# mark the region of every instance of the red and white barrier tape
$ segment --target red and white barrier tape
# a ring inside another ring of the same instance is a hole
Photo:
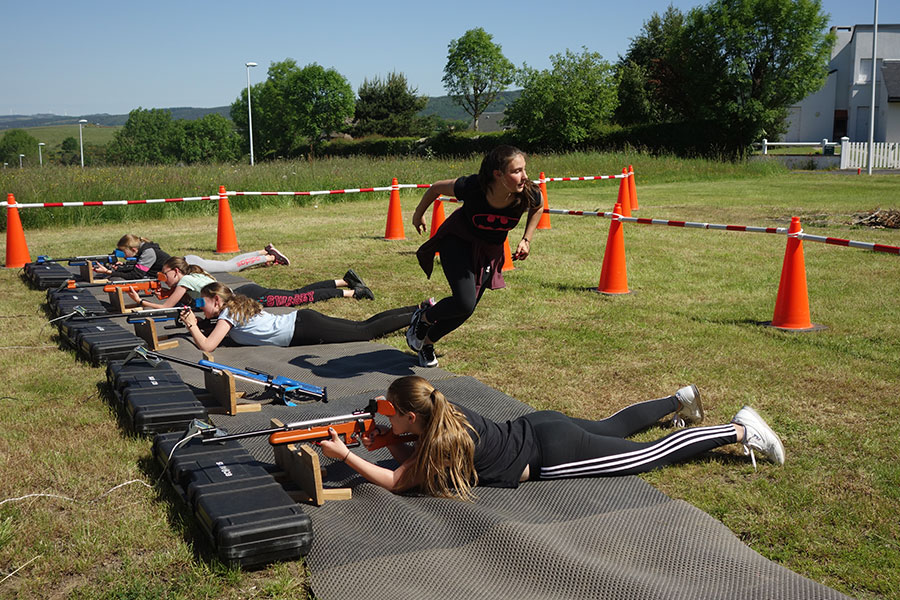
[[[109,201],[69,202],[39,203],[17,203],[11,204],[5,201],[0,203],[0,207],[33,208],[79,207],[94,206],[115,206],[168,203],[210,200],[217,200],[221,197],[218,194],[213,196],[192,197],[157,199]]]

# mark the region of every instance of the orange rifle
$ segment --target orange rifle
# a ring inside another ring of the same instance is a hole
[[[359,446],[361,435],[379,432],[374,418],[377,413],[387,417],[395,414],[394,406],[382,396],[370,400],[366,408],[350,414],[289,423],[282,426],[234,434],[216,435],[218,430],[214,428],[203,430],[202,444],[210,443],[261,435],[269,435],[269,443],[276,445],[307,441],[317,442],[331,437],[330,429],[334,429],[348,446]],[[398,436],[389,431],[377,435],[368,449],[372,450],[383,447],[415,440],[417,436],[411,435]]]

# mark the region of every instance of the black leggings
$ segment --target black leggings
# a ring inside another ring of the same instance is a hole
[[[286,307],[297,306],[329,299],[343,297],[343,290],[336,287],[333,279],[314,283],[292,290],[286,290],[265,288],[255,283],[248,283],[235,288],[234,291],[258,301],[265,307]]]
[[[418,306],[410,306],[381,312],[364,321],[357,321],[327,316],[310,309],[298,310],[291,346],[311,345],[325,343],[338,343],[362,341],[368,341],[400,329],[408,327],[413,313],[417,310]]]
[[[480,286],[475,286],[478,275],[475,271],[473,254],[470,244],[455,236],[448,236],[442,240],[440,249],[441,265],[451,289],[452,296],[443,298],[425,312],[425,320],[432,324],[427,331],[427,337],[434,343],[460,326],[472,315],[492,276],[491,271],[486,269]]]
[[[696,427],[679,430],[653,442],[635,442],[625,438],[653,424],[677,410],[678,402],[674,395],[629,406],[608,418],[600,421],[575,419],[554,411],[542,411],[523,416],[533,425],[541,458],[531,466],[531,478],[536,479],[637,474],[682,461],[715,448],[737,442],[737,433],[731,424],[706,427]]]

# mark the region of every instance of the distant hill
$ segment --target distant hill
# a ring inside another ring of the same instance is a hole
[[[449,120],[458,120],[471,121],[471,116],[457,104],[453,102],[449,96],[441,96],[439,97],[430,97],[427,106],[419,113],[424,116],[435,114],[440,117]],[[510,103],[521,95],[522,90],[515,90],[513,91],[501,92],[497,100],[487,107],[486,112],[502,113]]]
[[[0,130],[61,125],[76,125],[80,119],[85,119],[91,124],[106,126],[123,126],[128,118],[128,114],[111,115],[103,113],[77,116],[64,116],[49,114],[0,116]],[[216,113],[230,119],[230,105],[221,107],[209,108],[177,107],[164,109],[171,112],[174,119],[196,120],[208,114]]]
[[[49,114],[0,116],[0,131],[9,129],[41,127],[61,125],[76,125],[80,119],[85,119],[91,124],[103,126],[123,126],[128,118],[128,114],[111,115],[103,113],[75,116],[64,116]],[[424,116],[434,114],[444,119],[469,121],[472,117],[451,100],[448,95],[438,97],[429,97],[426,107],[419,113]],[[211,108],[178,107],[163,109],[171,112],[173,119],[195,120],[214,112],[230,119],[230,105]],[[510,103],[521,95],[521,90],[502,92],[497,100],[487,108],[487,112],[502,113]]]

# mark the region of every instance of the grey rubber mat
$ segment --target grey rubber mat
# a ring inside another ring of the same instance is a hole
[[[648,598],[799,599],[845,598],[839,593],[769,561],[742,543],[731,531],[705,513],[684,502],[671,499],[636,477],[579,479],[524,483],[517,489],[478,488],[476,503],[393,494],[363,481],[342,464],[325,460],[329,484],[353,487],[353,500],[327,502],[321,507],[306,507],[313,521],[314,541],[308,558],[314,594],[323,599],[347,598],[362,591],[372,599],[423,598],[563,598],[644,599]],[[529,412],[529,407],[466,376],[435,383],[450,399],[499,420]],[[384,449],[367,457],[391,465]],[[350,397],[339,402],[354,406],[364,399]]]

